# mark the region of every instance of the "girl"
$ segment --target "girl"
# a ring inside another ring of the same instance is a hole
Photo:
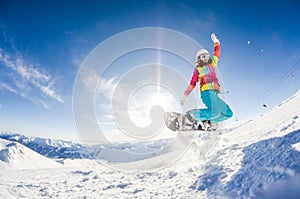
[[[201,83],[200,84],[200,89],[201,99],[207,108],[203,109],[195,109],[187,112],[187,118],[192,122],[198,121],[201,124],[197,126],[199,130],[208,130],[211,124],[214,124],[225,120],[232,117],[233,113],[231,109],[218,95],[220,91],[220,85],[217,78],[215,70],[217,66],[220,56],[220,41],[213,32],[211,38],[214,43],[214,54],[212,58],[209,53],[206,49],[201,49],[197,52],[196,57],[196,66],[193,73],[190,83],[185,91],[183,96],[181,100],[181,105],[183,105],[186,99],[195,87],[197,82]]]

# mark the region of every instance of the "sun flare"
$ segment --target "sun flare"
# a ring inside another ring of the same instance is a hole
[[[145,87],[141,89],[136,90],[131,96],[129,100],[128,107],[129,114],[132,120],[136,122],[137,124],[138,125],[145,126],[149,125],[151,121],[150,112],[152,108],[156,106],[160,106],[166,111],[175,111],[179,109],[180,108],[178,100],[176,96],[165,88],[161,87],[158,93],[158,89],[154,86],[153,85]]]

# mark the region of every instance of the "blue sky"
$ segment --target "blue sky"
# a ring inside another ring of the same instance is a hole
[[[300,36],[300,4],[298,0],[272,1],[224,1],[111,1],[15,1],[1,0],[0,6],[0,130],[20,132],[35,136],[69,139],[76,139],[77,135],[72,112],[72,93],[76,75],[83,61],[97,45],[116,34],[135,28],[152,27],[166,28],[180,32],[195,40],[212,53],[213,46],[209,36],[213,31],[221,40],[221,59],[218,68],[224,91],[229,91],[226,95],[226,100],[234,111],[234,119],[244,119],[259,115],[267,111],[292,95],[299,89],[300,81],[300,52],[299,48]],[[112,70],[111,74],[104,80],[108,89],[113,88],[118,69]],[[191,68],[177,65],[173,68],[180,70],[185,78],[189,79],[192,72]],[[108,115],[104,110],[99,109],[96,115]],[[124,71],[131,69],[124,67],[119,71]],[[263,103],[267,104],[268,108],[262,108]],[[198,89],[193,92],[197,95]]]

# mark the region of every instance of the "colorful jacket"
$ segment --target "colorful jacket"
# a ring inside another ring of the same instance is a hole
[[[214,47],[214,56],[210,59],[212,59],[212,63],[204,66],[196,66],[193,73],[190,83],[186,90],[185,89],[184,95],[187,96],[191,93],[196,86],[196,83],[199,82],[200,84],[200,92],[207,90],[215,90],[220,91],[220,85],[219,85],[215,70],[218,64],[219,59],[220,55],[220,44],[215,42]]]

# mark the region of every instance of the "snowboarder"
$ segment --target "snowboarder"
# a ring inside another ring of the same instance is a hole
[[[206,105],[207,108],[201,109],[195,109],[187,112],[187,118],[193,122],[199,122],[198,129],[208,128],[204,126],[215,124],[225,120],[232,117],[233,113],[231,109],[223,100],[219,98],[218,94],[220,93],[220,85],[217,78],[215,69],[217,67],[220,56],[220,41],[213,32],[210,37],[214,43],[214,55],[211,57],[209,53],[206,49],[201,49],[197,52],[196,57],[196,66],[193,73],[190,83],[184,93],[180,101],[181,105],[184,105],[186,99],[195,87],[197,82],[201,83],[200,84],[200,93],[202,102]]]

